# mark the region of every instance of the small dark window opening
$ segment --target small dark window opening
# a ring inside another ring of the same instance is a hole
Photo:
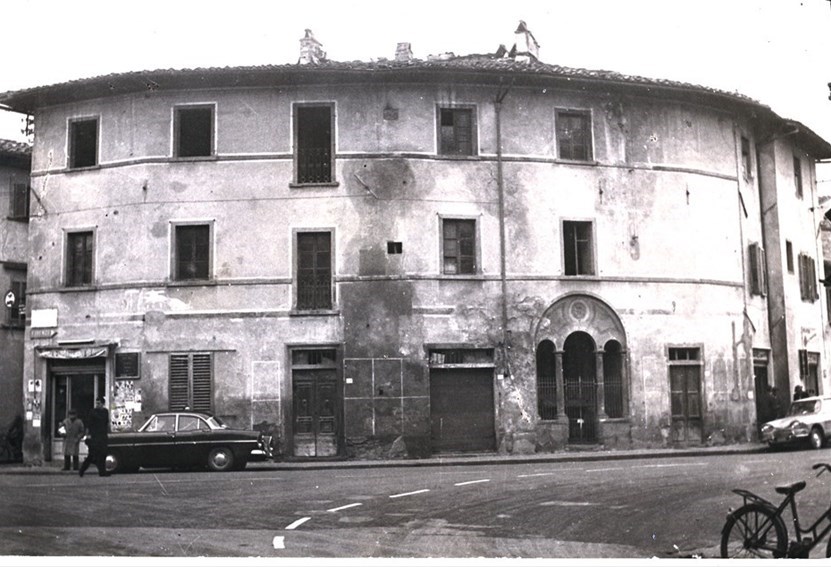
[[[557,418],[556,372],[555,371],[555,348],[553,343],[548,340],[544,340],[538,345],[536,354],[538,413],[540,419],[545,420],[552,420]]]
[[[392,255],[395,254],[402,254],[403,250],[403,246],[402,242],[392,241],[387,241],[387,253]]]
[[[26,299],[26,282],[22,280],[12,280],[11,285],[11,289],[15,298],[13,303],[8,310],[8,326],[19,328],[25,327]]]
[[[298,233],[297,238],[297,310],[332,309],[331,235],[329,232],[314,232],[312,233]]]
[[[673,348],[669,348],[669,361],[698,361],[700,358],[700,349],[695,347],[692,348],[677,347]]]
[[[748,139],[742,136],[741,141],[742,163],[742,174],[745,179],[749,179],[751,175],[751,165],[750,144]]]
[[[786,241],[786,261],[787,271],[792,274],[794,273],[794,264],[793,247],[791,241]]]
[[[332,166],[332,155],[333,151],[332,134],[332,106],[300,106],[296,108],[296,178],[298,184],[329,183],[333,181]]]
[[[27,184],[13,183],[10,198],[9,218],[16,220],[25,220],[29,218],[30,197],[30,189]]]
[[[473,109],[467,108],[440,108],[439,113],[439,153],[443,155],[475,155],[475,137],[474,130]]]
[[[175,280],[210,280],[210,225],[183,225],[175,227],[176,250],[175,267]]]
[[[794,180],[796,192],[797,197],[801,199],[803,196],[803,185],[802,172],[801,161],[798,157],[794,156],[793,160],[794,176]]]
[[[177,108],[175,113],[176,119],[176,157],[207,157],[213,155],[213,107],[195,107],[193,108]]]
[[[67,238],[66,273],[66,286],[71,287],[90,285],[92,282],[93,262],[93,231],[86,232],[68,233]]]
[[[336,366],[336,351],[333,349],[298,349],[291,351],[292,367],[312,366],[331,367]]]
[[[476,267],[475,220],[444,219],[443,224],[443,273],[452,275],[457,274],[475,274]]]
[[[98,129],[98,119],[87,119],[85,120],[78,120],[70,122],[70,168],[78,168],[91,167],[97,165]]]
[[[584,161],[591,161],[593,157],[591,138],[591,114],[586,111],[556,111],[556,133],[558,152],[558,157],[565,160]]]
[[[565,275],[591,275],[595,274],[593,257],[592,226],[592,221],[563,221],[563,227]]]

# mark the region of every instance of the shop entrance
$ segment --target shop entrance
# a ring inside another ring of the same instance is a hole
[[[51,440],[51,449],[53,454],[59,457],[63,454],[63,438],[58,435],[58,429],[70,409],[74,409],[84,424],[88,424],[89,413],[94,407],[95,398],[102,396],[106,397],[104,358],[99,361],[95,359],[86,360],[81,363],[73,361],[63,361],[59,364],[52,364],[50,368],[50,382],[49,391],[51,402],[49,406],[49,414],[47,418]],[[86,448],[82,443],[80,451],[85,452]]]

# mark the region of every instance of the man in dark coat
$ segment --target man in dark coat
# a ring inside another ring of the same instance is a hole
[[[91,463],[96,465],[99,472],[99,476],[108,476],[111,474],[106,471],[106,457],[108,449],[108,434],[110,427],[109,411],[104,407],[105,401],[103,397],[96,398],[95,407],[90,413],[87,420],[87,433],[89,437],[88,444],[89,452],[81,466],[79,472],[79,476],[83,477],[84,473]]]

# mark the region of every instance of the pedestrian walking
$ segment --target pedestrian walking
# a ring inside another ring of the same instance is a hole
[[[782,411],[781,404],[778,395],[778,389],[775,387],[769,387],[767,394],[768,398],[767,402],[768,402],[769,415],[772,415],[771,419],[777,419],[783,416]]]
[[[110,427],[109,411],[104,406],[106,400],[102,397],[97,397],[95,403],[95,407],[90,413],[88,419],[87,429],[89,453],[82,464],[79,471],[79,476],[83,477],[84,473],[90,464],[95,464],[98,469],[99,476],[108,476],[111,474],[106,471],[106,458],[108,447],[108,435]]]
[[[79,470],[79,447],[81,439],[84,437],[85,429],[82,420],[77,417],[77,413],[74,409],[70,409],[66,418],[60,423],[63,429],[64,439],[64,464],[63,471],[71,470]]]

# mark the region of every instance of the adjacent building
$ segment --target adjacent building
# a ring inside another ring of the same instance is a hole
[[[29,173],[31,165],[31,148],[29,144],[0,139],[0,291],[4,299],[0,321],[0,401],[0,432],[5,433],[16,418],[23,415],[23,365],[27,266],[28,258],[27,239],[29,208]]]
[[[748,98],[695,85],[542,63],[533,34],[521,22],[514,47],[490,54],[414,59],[409,44],[399,44],[394,58],[367,62],[332,62],[307,30],[298,64],[122,73],[2,94],[0,104],[35,116],[24,377],[29,414],[25,450],[31,463],[61,453],[57,424],[70,407],[85,411],[98,393],[107,397],[115,429],[135,427],[151,412],[188,407],[211,412],[233,425],[258,428],[271,434],[279,458],[418,456],[456,451],[545,452],[583,444],[629,447],[751,441],[768,409],[767,386],[775,386],[783,404],[797,381],[823,394],[830,391],[823,337],[828,321],[815,267],[821,252],[814,162],[831,157],[831,145],[809,129]]]

